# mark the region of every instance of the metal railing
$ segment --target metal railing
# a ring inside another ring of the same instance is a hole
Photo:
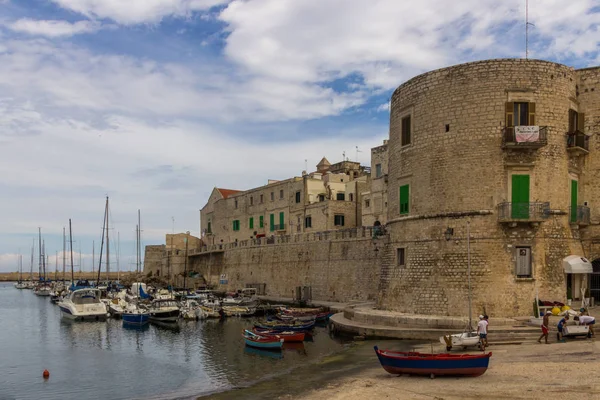
[[[585,135],[584,133],[579,131],[574,131],[576,132],[571,132],[567,133],[567,148],[580,148],[589,151],[589,136]]]
[[[528,222],[543,221],[549,217],[550,203],[548,202],[537,202],[521,203],[503,202],[498,205],[498,218],[500,222],[508,222],[523,221]]]
[[[590,208],[586,206],[578,206],[574,207],[569,207],[569,219],[571,223],[581,225],[590,225]]]
[[[273,225],[273,229],[271,230],[278,231],[285,230],[285,224],[279,224],[277,225]]]
[[[514,126],[503,127],[502,134],[502,146],[512,148],[538,148],[547,145],[547,136],[548,126],[539,126],[539,132],[537,140],[531,141],[522,141],[516,134]]]

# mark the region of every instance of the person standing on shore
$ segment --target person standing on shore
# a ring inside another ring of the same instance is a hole
[[[543,318],[543,321],[541,326],[542,334],[538,340],[538,343],[541,343],[541,339],[545,337],[545,344],[549,344],[548,340],[549,330],[549,318],[552,313],[551,311],[546,311],[546,313]]]
[[[566,325],[569,318],[569,316],[567,313],[559,322],[557,326],[558,331],[557,336],[558,334],[558,341],[561,342],[565,342],[564,338],[563,337],[563,329],[564,325]]]
[[[478,334],[480,338],[481,348],[482,351],[485,351],[485,347],[486,347],[488,343],[487,340],[487,328],[488,324],[483,315],[479,315],[479,321],[477,327],[477,334]]]

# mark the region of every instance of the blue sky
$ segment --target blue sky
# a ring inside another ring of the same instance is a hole
[[[300,174],[307,160],[310,170],[324,155],[332,162],[340,161],[343,153],[358,160],[368,165],[370,148],[379,145],[388,135],[388,100],[395,87],[416,74],[453,64],[487,58],[524,57],[524,0],[463,0],[459,2],[424,0],[417,3],[399,0],[0,0],[0,219],[0,271],[15,270],[19,251],[28,260],[32,240],[41,226],[49,256],[62,249],[62,229],[72,217],[76,252],[81,247],[84,269],[91,269],[92,242],[100,240],[105,195],[111,198],[111,236],[121,236],[121,268],[132,268],[137,210],[142,209],[143,244],[161,243],[170,231],[199,233],[199,211],[214,186],[243,190]],[[557,61],[578,68],[599,65],[600,11],[599,1],[530,0],[530,57]]]

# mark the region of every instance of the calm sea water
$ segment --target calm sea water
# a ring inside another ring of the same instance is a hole
[[[61,319],[59,308],[49,302],[49,298],[35,296],[30,290],[17,290],[10,284],[0,283],[0,399],[145,399],[187,399],[204,394],[248,385],[266,378],[286,373],[291,369],[342,349],[344,345],[328,336],[326,328],[316,328],[312,341],[296,344],[290,343],[280,354],[246,348],[241,337],[242,329],[251,327],[255,319],[230,318],[222,322],[217,320],[180,322],[178,330],[151,325],[142,330],[123,329],[121,320],[110,320],[103,322],[71,322]],[[44,369],[49,369],[50,377],[47,381],[41,377]]]

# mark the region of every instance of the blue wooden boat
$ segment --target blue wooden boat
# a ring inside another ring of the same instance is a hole
[[[137,311],[139,312],[127,312],[122,314],[123,325],[134,325],[141,326],[149,323],[149,313],[147,312]]]
[[[283,345],[284,339],[280,338],[268,337],[257,335],[247,330],[246,329],[242,335],[244,339],[247,346],[249,346],[263,349],[280,350]]]
[[[472,376],[480,376],[487,370],[492,353],[472,355],[473,354],[429,354],[414,352],[400,352],[385,350],[379,350],[376,345],[374,349],[383,368],[390,374],[403,374],[424,375],[433,377],[437,375]]]

